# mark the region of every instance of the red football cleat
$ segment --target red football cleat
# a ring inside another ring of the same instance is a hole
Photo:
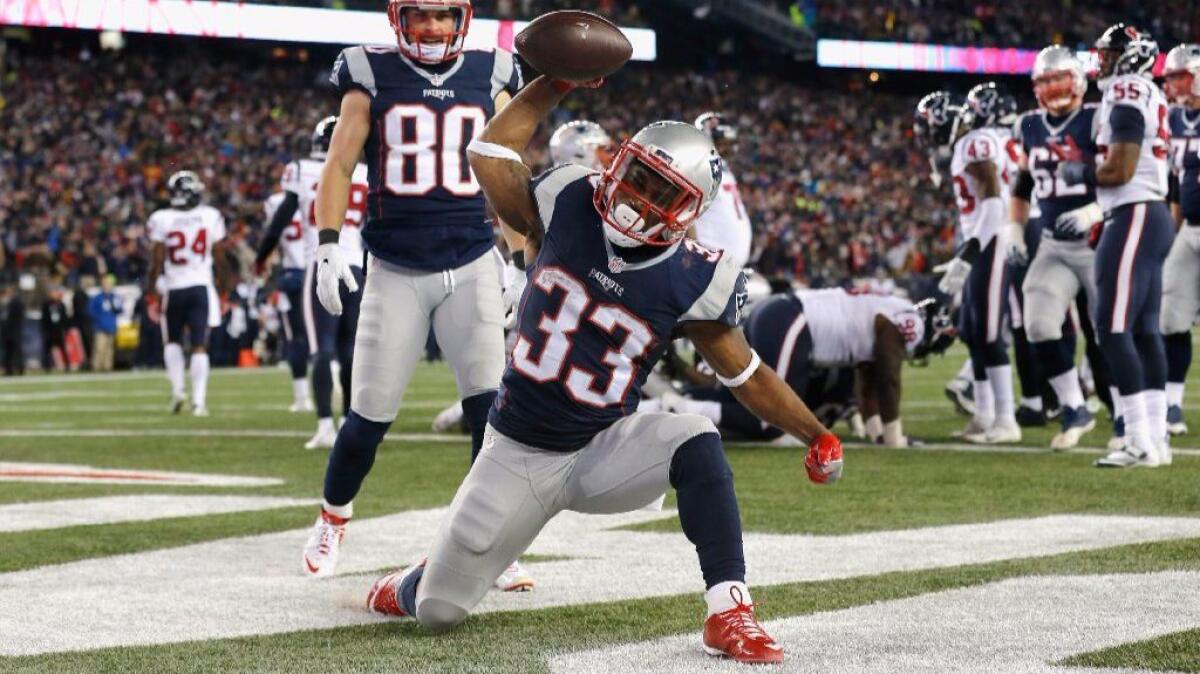
[[[404,570],[400,570],[389,573],[375,581],[368,594],[367,601],[367,609],[376,614],[399,617],[409,617],[409,615],[402,607],[399,600],[398,593],[406,577],[424,566],[426,560],[422,560],[419,564],[413,565]]]
[[[784,658],[783,648],[760,626],[753,612],[753,605],[744,603],[740,591],[736,588],[731,588],[731,594],[737,604],[734,608],[709,616],[705,622],[703,638],[703,649],[710,655],[733,658],[736,662],[755,664],[782,663]]]

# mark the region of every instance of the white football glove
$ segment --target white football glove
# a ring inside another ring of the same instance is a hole
[[[317,267],[316,292],[321,305],[332,315],[340,315],[343,310],[342,302],[340,298],[340,282],[344,282],[349,292],[358,292],[358,286],[350,267],[342,258],[339,243],[326,243],[319,246],[317,252]]]
[[[504,269],[504,288],[502,296],[506,316],[505,325],[505,330],[514,328],[518,317],[520,299],[527,284],[527,277],[525,271],[518,269],[512,262],[508,262]]]
[[[1096,202],[1087,205],[1062,214],[1056,218],[1055,225],[1056,230],[1064,234],[1080,238],[1086,237],[1095,223],[1103,221],[1103,212]]]
[[[949,295],[956,295],[962,290],[972,266],[960,258],[956,258],[934,268],[934,272],[942,272],[943,276],[938,286],[941,291]]]
[[[1018,266],[1024,266],[1028,264],[1029,260],[1028,250],[1024,238],[1024,228],[1021,224],[1014,222],[1008,223],[1007,260],[1011,265]]]

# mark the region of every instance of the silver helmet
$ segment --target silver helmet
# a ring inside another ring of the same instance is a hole
[[[1064,111],[1068,111],[1080,103],[1087,90],[1087,74],[1085,66],[1071,49],[1060,45],[1052,45],[1041,50],[1036,57],[1031,77],[1035,95],[1041,108],[1060,114]],[[1062,74],[1068,75],[1070,79],[1063,79]]]
[[[1166,80],[1166,87],[1168,95],[1174,100],[1184,99],[1188,97],[1200,97],[1200,44],[1181,44],[1168,51],[1164,66],[1164,76]],[[1190,83],[1181,77],[1190,74]],[[1172,83],[1181,80],[1182,87]]]
[[[584,120],[578,120],[564,123],[552,134],[549,144],[551,158],[553,165],[575,164],[599,171],[604,171],[612,157],[612,139],[597,123]]]
[[[671,121],[651,123],[621,145],[611,166],[604,172],[595,190],[594,203],[603,219],[608,240],[619,246],[630,247],[642,245],[668,246],[682,240],[691,224],[709,208],[718,193],[722,175],[721,161],[710,135],[689,124]]]
[[[182,170],[171,175],[168,180],[167,187],[172,207],[189,209],[197,206],[200,202],[205,186],[195,172],[188,170]]]

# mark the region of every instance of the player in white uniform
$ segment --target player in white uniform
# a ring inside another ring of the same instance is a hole
[[[1097,328],[1100,343],[1120,393],[1127,441],[1125,447],[1096,462],[1099,467],[1157,466],[1171,461],[1166,428],[1166,358],[1159,324],[1163,278],[1163,264],[1172,242],[1173,226],[1167,205],[1169,140],[1167,99],[1149,77],[1159,51],[1150,35],[1131,26],[1116,23],[1095,44],[1100,56],[1100,87],[1103,92],[1096,143],[1098,152],[1093,163],[1078,155],[1058,166],[1058,174],[1069,184],[1093,184],[1105,219],[1096,252]]]
[[[951,169],[960,217],[960,230],[963,246],[959,255],[949,262],[939,287],[945,293],[955,295],[962,291],[959,332],[970,351],[975,380],[974,390],[975,408],[973,418],[961,437],[970,442],[991,443],[1020,441],[1022,433],[1016,420],[1012,376],[1003,331],[1003,324],[1008,305],[1008,271],[1005,262],[1008,232],[1008,205],[1010,182],[1017,173],[1016,158],[1010,154],[1007,136],[997,130],[1005,113],[1002,95],[992,83],[972,88],[951,137],[958,136],[954,142]]]
[[[195,173],[181,170],[170,177],[167,183],[172,207],[153,212],[147,224],[148,236],[153,245],[152,262],[146,289],[148,297],[162,292],[162,320],[165,364],[172,391],[171,410],[178,414],[186,399],[183,336],[186,329],[191,349],[189,369],[192,386],[192,403],[195,416],[207,416],[206,395],[210,364],[207,348],[209,329],[220,325],[220,309],[214,284],[214,261],[221,281],[228,277],[222,247],[218,245],[226,236],[225,221],[217,209],[200,203],[204,186]]]
[[[271,195],[264,204],[264,222],[269,223],[259,246],[255,267],[258,277],[267,276],[266,262],[276,245],[280,252],[280,268],[278,286],[285,299],[281,301],[281,322],[286,343],[285,352],[292,374],[293,402],[289,408],[290,412],[311,412],[313,407],[309,392],[308,371],[309,350],[302,309],[302,293],[305,270],[311,262],[309,258],[311,250],[300,213],[294,209],[295,200],[290,200],[290,192],[280,191]],[[280,209],[286,200],[291,202],[294,211],[290,220],[283,217]],[[276,213],[281,213],[279,231],[274,230]]]
[[[1200,309],[1200,44],[1181,44],[1168,53],[1165,65],[1165,90],[1175,106],[1169,113],[1176,198],[1171,205],[1174,219],[1179,228],[1164,267],[1161,327],[1164,337],[1167,360],[1168,431],[1173,435],[1188,433],[1183,413],[1184,386],[1192,358],[1192,326]]]
[[[917,305],[899,297],[848,293],[841,289],[799,291],[775,295],[757,304],[743,325],[748,342],[797,394],[815,407],[810,382],[818,369],[854,368],[858,381],[858,402],[870,440],[890,446],[908,446],[900,419],[901,369],[905,360],[940,352],[953,343],[955,333],[947,306],[937,306],[932,299]],[[782,431],[761,422],[716,381],[711,373],[699,367],[683,376],[698,385],[682,396],[668,391],[658,400],[644,401],[638,408],[640,412],[666,411],[699,414],[710,419],[724,433],[732,432],[742,439],[771,440],[781,437]]]
[[[710,249],[723,250],[744,268],[748,263],[751,255],[753,232],[752,225],[738,188],[738,182],[729,164],[729,158],[735,153],[738,130],[726,117],[716,112],[706,112],[695,120],[696,127],[710,135],[722,158],[722,177],[720,191],[712,206],[695,224],[695,239]]]

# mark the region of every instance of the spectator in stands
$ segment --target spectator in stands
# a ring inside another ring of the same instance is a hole
[[[107,372],[113,369],[115,350],[115,341],[119,317],[123,307],[119,296],[114,293],[115,279],[112,275],[104,275],[101,282],[101,290],[90,299],[87,312],[90,317],[94,333],[92,351],[92,369],[96,372]]]
[[[52,370],[56,372],[62,372],[67,365],[66,348],[66,335],[69,324],[69,316],[66,306],[63,301],[63,290],[59,287],[53,287],[42,305],[41,319],[43,346],[42,368],[46,370]]]

